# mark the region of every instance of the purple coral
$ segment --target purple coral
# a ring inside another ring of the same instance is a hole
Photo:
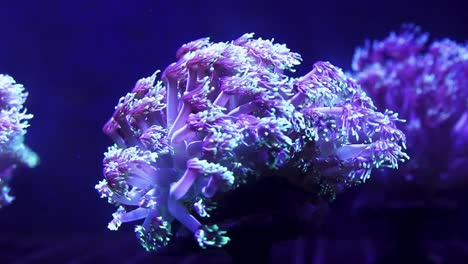
[[[166,68],[160,81],[156,81],[158,72],[137,82],[133,90],[120,100],[112,117],[102,129],[116,143],[107,150],[104,160],[104,179],[96,187],[100,194],[119,207],[108,227],[114,231],[124,222],[145,219],[134,229],[146,250],[155,250],[167,244],[173,232],[171,222],[176,220],[193,233],[200,246],[222,246],[230,240],[219,226],[203,224],[202,218],[209,217],[218,193],[228,192],[249,181],[272,175],[281,175],[321,199],[332,197],[346,184],[363,181],[368,178],[372,169],[378,167],[397,167],[398,162],[408,157],[403,151],[405,136],[396,126],[397,116],[394,112],[377,113],[371,100],[354,81],[328,62],[317,62],[310,73],[300,78],[292,78],[283,73],[301,62],[300,55],[292,52],[284,45],[276,44],[269,40],[252,39],[253,34],[246,34],[233,42],[211,43],[206,37],[183,45],[177,52],[177,61]]]
[[[23,106],[28,94],[24,90],[23,85],[16,83],[14,79],[10,76],[0,74],[0,208],[9,204],[13,201],[14,197],[10,196],[10,189],[9,184],[13,171],[19,163],[31,167],[35,166],[38,162],[38,156],[24,144],[24,136],[26,133],[26,129],[29,125],[27,121],[33,117],[31,114],[27,114]]]
[[[392,32],[386,39],[379,41],[367,41],[364,47],[360,47],[355,52],[352,67],[356,79],[373,99],[378,107],[388,108],[398,112],[408,121],[398,125],[406,134],[411,161],[407,163],[398,171],[398,175],[428,189],[436,189],[452,186],[456,181],[461,179],[468,169],[468,44],[460,44],[448,39],[429,42],[429,35],[422,32],[420,28],[411,24],[404,24],[399,32]]]

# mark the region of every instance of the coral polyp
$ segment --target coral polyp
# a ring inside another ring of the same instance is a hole
[[[396,128],[397,114],[390,111],[377,112],[372,101],[354,80],[348,77],[338,68],[327,62],[317,62],[309,73],[298,79],[285,74],[302,61],[299,54],[292,52],[285,46],[269,40],[253,39],[253,34],[246,34],[233,41],[213,44],[207,37],[184,45],[176,52],[177,61],[168,66],[158,78],[159,72],[138,81],[132,91],[120,99],[113,115],[102,130],[115,142],[104,155],[104,179],[96,187],[100,194],[118,207],[108,228],[115,231],[124,222],[143,220],[142,224],[136,226],[135,231],[145,249],[155,250],[168,244],[175,231],[170,223],[178,221],[193,234],[201,247],[211,246],[220,247],[229,242],[226,232],[219,225],[205,221],[216,208],[216,198],[221,193],[231,192],[242,185],[268,176],[285,177],[293,184],[300,186],[317,199],[328,200],[349,184],[365,181],[374,168],[388,167],[396,168],[399,162],[407,159],[404,149],[405,135]]]
[[[32,118],[33,114],[28,114],[23,106],[27,98],[28,94],[25,90],[23,85],[17,83],[11,76],[0,74],[0,208],[10,204],[15,198],[9,194],[11,189],[9,185],[13,172],[18,165],[24,165],[30,167],[36,166],[39,160],[38,156],[24,144],[24,136],[29,125],[28,120]]]
[[[383,107],[398,111],[407,122],[399,124],[399,128],[408,135],[408,146],[412,159],[399,170],[388,180],[397,179],[410,181],[429,191],[440,189],[456,187],[457,183],[464,183],[468,166],[468,45],[459,43],[449,39],[429,41],[429,34],[422,31],[420,27],[410,24],[406,24],[397,32],[393,32],[383,40],[368,41],[365,46],[356,49],[352,66],[355,78],[375,101],[378,107]]]

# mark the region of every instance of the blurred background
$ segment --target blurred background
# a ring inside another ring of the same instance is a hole
[[[102,126],[111,115],[119,98],[128,92],[139,78],[148,76],[175,61],[175,51],[184,43],[202,37],[209,37],[215,42],[232,40],[248,32],[255,32],[257,37],[272,38],[302,55],[303,62],[295,74],[302,75],[310,70],[313,63],[319,60],[328,61],[349,71],[355,47],[362,45],[367,38],[382,39],[405,22],[415,22],[437,39],[446,37],[464,43],[468,38],[468,9],[464,0],[428,1],[303,1],[249,0],[227,1],[162,1],[140,0],[136,1],[84,0],[80,1],[48,0],[43,1],[1,0],[0,5],[0,73],[10,74],[29,91],[26,107],[34,115],[25,142],[40,155],[41,163],[37,168],[16,170],[12,185],[15,202],[0,212],[0,263],[150,263],[230,263],[227,255],[219,250],[196,253],[179,252],[158,257],[143,251],[131,231],[133,224],[124,225],[123,232],[110,232],[106,227],[115,208],[99,197],[93,186],[102,178],[102,154],[112,142],[101,131]],[[360,186],[341,195],[332,205],[318,234],[275,244],[271,259],[273,263],[356,263],[371,263],[377,254],[374,246],[391,244],[391,230],[384,214],[376,220],[362,219],[349,211],[350,203],[360,191]],[[468,263],[467,213],[462,190],[456,190],[457,207],[445,221],[429,221],[427,230],[438,230],[437,235],[430,235],[424,242],[436,263]]]

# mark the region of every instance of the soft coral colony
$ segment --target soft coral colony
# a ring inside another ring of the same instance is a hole
[[[408,147],[412,159],[398,170],[398,174],[388,179],[408,179],[427,190],[455,186],[455,182],[460,182],[465,177],[468,168],[468,44],[461,44],[451,40],[445,39],[429,42],[429,34],[423,32],[420,27],[412,24],[404,24],[399,32],[393,32],[386,39],[372,42],[368,41],[365,46],[357,49],[354,56],[352,67],[356,79],[375,101],[376,105],[398,111],[407,122],[399,125],[408,137]]]
[[[292,52],[284,45],[276,44],[269,40],[253,39],[253,34],[246,34],[234,41],[222,43],[211,43],[207,37],[183,45],[177,52],[177,61],[168,66],[157,81],[158,72],[149,77],[139,80],[131,92],[121,98],[112,117],[102,129],[116,143],[104,154],[104,179],[95,187],[100,194],[118,207],[108,227],[114,231],[124,222],[143,220],[142,224],[136,226],[135,231],[145,250],[156,250],[168,243],[174,231],[170,224],[176,220],[193,233],[200,246],[222,246],[229,241],[225,231],[215,224],[203,224],[215,207],[216,194],[231,191],[242,184],[272,175],[288,178],[291,183],[301,186],[318,199],[329,200],[340,190],[350,184],[363,181],[369,177],[372,169],[386,167],[396,168],[399,162],[407,158],[403,150],[406,136],[394,125],[399,121],[396,112],[377,112],[372,101],[353,80],[328,62],[317,62],[309,73],[297,79],[284,74],[302,61],[300,55]]]
[[[28,94],[24,90],[23,85],[17,83],[11,76],[0,74],[0,208],[9,204],[13,201],[14,197],[10,195],[10,190],[9,183],[12,177],[12,173],[19,163],[33,168],[38,162],[38,156],[23,143],[26,132],[26,128],[29,126],[28,122],[33,116],[27,113],[23,106]]]

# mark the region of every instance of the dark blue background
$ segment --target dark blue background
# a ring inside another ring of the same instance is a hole
[[[468,39],[468,14],[462,0],[430,1],[293,1],[177,1],[123,0],[40,1],[0,0],[0,73],[10,74],[29,90],[29,98],[25,106],[35,115],[25,141],[41,156],[41,164],[33,170],[23,169],[18,171],[13,181],[13,191],[17,199],[14,204],[0,212],[0,233],[24,234],[86,232],[104,232],[114,208],[96,194],[94,186],[101,178],[103,152],[112,143],[101,131],[101,127],[111,115],[118,99],[131,89],[139,78],[149,76],[157,69],[162,69],[175,60],[175,51],[182,44],[195,39],[208,36],[214,41],[229,41],[247,32],[255,32],[257,37],[272,38],[302,55],[305,62],[298,69],[298,75],[307,72],[316,60],[327,60],[348,70],[355,47],[362,44],[365,38],[382,38],[405,22],[416,22],[436,38],[448,37],[461,42]]]

